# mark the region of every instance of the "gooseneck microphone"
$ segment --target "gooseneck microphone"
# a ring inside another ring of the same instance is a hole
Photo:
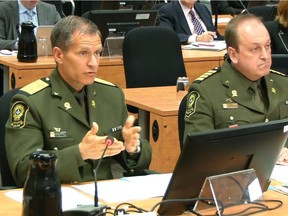
[[[113,137],[110,135],[108,135],[105,140],[105,145],[106,143],[105,149],[104,149],[102,154],[97,164],[95,169],[93,170],[94,178],[95,189],[94,200],[94,207],[98,207],[98,200],[99,202],[98,195],[97,178],[97,173],[99,169],[101,163],[107,150],[108,146],[112,145],[114,142],[114,137]]]
[[[105,215],[107,205],[99,205],[98,200],[98,196],[97,177],[97,173],[99,169],[101,163],[109,146],[113,144],[114,142],[114,138],[111,134],[115,132],[122,130],[122,126],[117,126],[112,128],[109,131],[109,135],[106,137],[105,142],[106,145],[100,158],[97,164],[95,169],[93,170],[94,180],[95,189],[94,198],[94,205],[85,205],[64,211],[63,212],[63,216],[90,216]]]

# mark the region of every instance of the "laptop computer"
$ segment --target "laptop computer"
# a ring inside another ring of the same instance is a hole
[[[37,49],[38,56],[42,56],[45,55],[39,43],[41,40],[42,39],[46,38],[47,46],[48,51],[45,53],[49,56],[53,55],[52,54],[52,47],[50,37],[52,30],[54,26],[53,25],[50,25],[46,26],[38,26],[36,31]]]

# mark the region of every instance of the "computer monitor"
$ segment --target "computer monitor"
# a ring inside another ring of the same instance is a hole
[[[158,10],[93,10],[87,13],[89,14],[82,15],[90,20],[96,24],[101,32],[102,36],[103,45],[108,35],[117,36],[124,36],[127,32],[133,28],[140,26],[154,26],[156,22]]]
[[[206,177],[243,170],[251,168],[255,169],[258,178],[263,191],[267,190],[270,182],[270,177],[281,150],[285,144],[288,135],[287,132],[288,119],[263,123],[253,124],[236,128],[228,128],[204,132],[192,133],[188,135],[183,149],[180,155],[164,196],[162,200],[198,198]],[[168,203],[163,203],[159,206],[158,213],[161,215],[180,215],[185,211],[191,209],[196,204],[193,202],[172,202]]]
[[[272,64],[271,69],[281,72],[287,75],[288,75],[288,54],[273,54],[271,55],[272,59]]]

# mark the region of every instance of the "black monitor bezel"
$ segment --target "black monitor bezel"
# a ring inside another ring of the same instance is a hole
[[[91,10],[88,15],[87,18],[93,22],[97,25],[102,35],[102,43],[104,44],[105,41],[109,34],[109,30],[107,24],[108,23],[112,24],[112,23],[116,24],[113,26],[118,26],[123,28],[123,25],[126,25],[126,29],[130,30],[133,29],[128,27],[132,27],[141,26],[139,27],[146,26],[155,26],[157,18],[158,12],[158,10],[148,9],[150,10]],[[120,36],[124,36],[126,35],[122,32]],[[145,18],[144,17],[148,16],[148,18],[143,19]]]
[[[288,54],[271,54],[272,62],[271,69],[278,71],[287,75],[288,75]]]
[[[162,200],[181,199],[189,199],[198,197],[206,177],[253,168],[255,169],[263,191],[267,190],[270,182],[270,177],[281,150],[287,139],[287,132],[283,132],[284,126],[288,126],[288,119],[283,119],[264,123],[260,123],[243,126],[236,128],[228,128],[210,131],[193,133],[188,135],[183,148],[164,196]],[[195,202],[177,202],[173,203],[162,203],[157,212],[161,215],[178,215],[194,206]],[[231,143],[232,141],[237,142],[243,139],[240,144]],[[231,141],[223,142],[228,139],[234,139]],[[278,143],[274,143],[277,138]],[[273,135],[273,143],[271,141]]]

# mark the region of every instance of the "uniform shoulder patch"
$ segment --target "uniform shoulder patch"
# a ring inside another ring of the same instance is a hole
[[[113,86],[114,86],[116,85],[108,81],[102,79],[96,78],[95,77],[94,82],[96,82],[108,85]]]
[[[195,114],[197,102],[198,98],[199,100],[200,94],[198,92],[194,91],[193,90],[190,94],[189,92],[187,103],[186,111],[185,115],[188,119],[194,112]]]
[[[12,118],[11,127],[18,128],[23,128],[25,126],[26,122],[26,115],[29,109],[28,105],[21,101],[18,101],[14,103],[11,108]]]
[[[274,70],[270,69],[270,72],[276,74],[283,76],[287,76],[287,75],[281,72]]]
[[[40,79],[38,80],[37,80],[27,85],[20,89],[20,90],[29,94],[32,95],[44,89],[49,86],[49,83],[46,82]]]
[[[200,83],[201,82],[207,78],[213,75],[214,74],[215,74],[220,71],[221,71],[221,68],[219,67],[215,68],[214,68],[206,72],[194,80],[194,82]]]

